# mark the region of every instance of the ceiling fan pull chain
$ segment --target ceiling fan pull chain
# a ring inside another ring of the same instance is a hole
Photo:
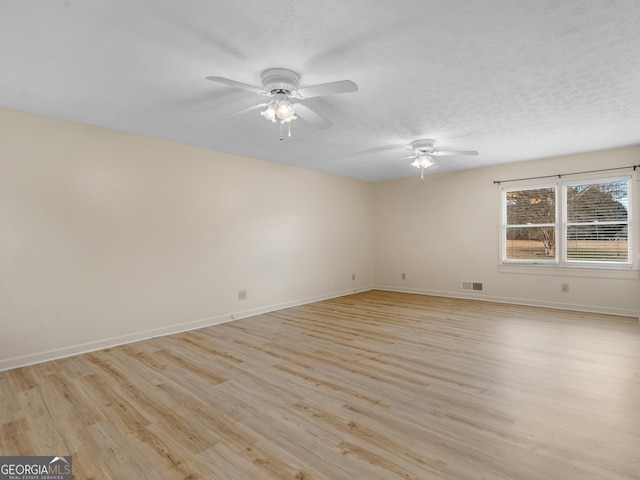
[[[421,167],[421,181],[424,182],[424,167]]]
[[[280,139],[282,142],[283,138],[283,125],[282,127],[283,123],[281,121],[280,123]]]
[[[288,122],[288,137],[291,137],[291,122]]]

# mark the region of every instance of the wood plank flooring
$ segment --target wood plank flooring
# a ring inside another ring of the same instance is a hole
[[[386,292],[370,291],[219,325],[0,373],[0,455],[73,455],[74,479],[258,479],[356,479],[549,480],[553,479],[634,480],[640,479],[640,326],[637,319]]]

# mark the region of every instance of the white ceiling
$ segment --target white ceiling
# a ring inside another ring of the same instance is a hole
[[[640,2],[636,0],[373,0],[243,0],[221,1],[191,0],[0,0],[0,106],[370,181],[418,176],[418,170],[410,166],[403,145],[420,138],[434,138],[440,148],[480,151],[478,157],[439,157],[439,172],[630,145],[640,144]],[[279,141],[279,126],[262,119],[257,110],[225,119],[232,113],[264,101],[264,97],[205,80],[205,76],[222,76],[259,86],[261,72],[277,66],[300,72],[302,86],[349,79],[358,84],[359,92],[309,99],[305,103],[333,122],[333,128],[321,131],[299,119],[292,122],[293,138]]]

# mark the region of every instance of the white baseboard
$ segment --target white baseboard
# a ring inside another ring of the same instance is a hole
[[[490,296],[480,293],[475,294],[434,290],[407,288],[398,288],[390,286],[379,285],[344,290],[270,305],[233,313],[225,314],[150,330],[58,348],[0,360],[0,371],[8,370],[21,367],[58,359],[153,338],[193,330],[224,323],[284,309],[371,290],[378,290],[444,297],[478,300],[490,302],[542,307],[640,318],[640,312],[626,309],[541,301],[529,299]]]
[[[202,328],[288,308],[369,290],[372,287],[360,287],[360,288],[344,290],[265,306],[256,308],[177,324],[165,327],[138,332],[74,345],[66,346],[41,352],[37,352],[5,359],[0,359],[0,371],[8,370],[94,351],[158,337]]]
[[[490,302],[529,306],[535,306],[547,308],[613,315],[629,317],[634,317],[640,320],[640,311],[629,309],[591,305],[576,304],[561,302],[539,301],[541,300],[506,297],[492,296],[481,293],[454,292],[434,290],[407,288],[400,288],[389,286],[378,285],[372,289],[379,290],[444,297],[477,300]]]

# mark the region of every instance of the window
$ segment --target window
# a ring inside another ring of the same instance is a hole
[[[547,261],[556,261],[557,216],[556,212],[557,198],[555,185],[522,189],[505,190],[505,202],[506,218],[504,248],[504,260],[529,262]]]
[[[632,262],[630,231],[632,231],[630,205],[631,176],[606,179],[568,182],[502,189],[502,263],[531,264],[548,264],[566,266],[598,266],[602,267],[631,266]]]
[[[629,181],[623,179],[594,183],[580,182],[565,184],[566,212],[566,261],[609,262],[628,263],[631,257],[629,246]]]

